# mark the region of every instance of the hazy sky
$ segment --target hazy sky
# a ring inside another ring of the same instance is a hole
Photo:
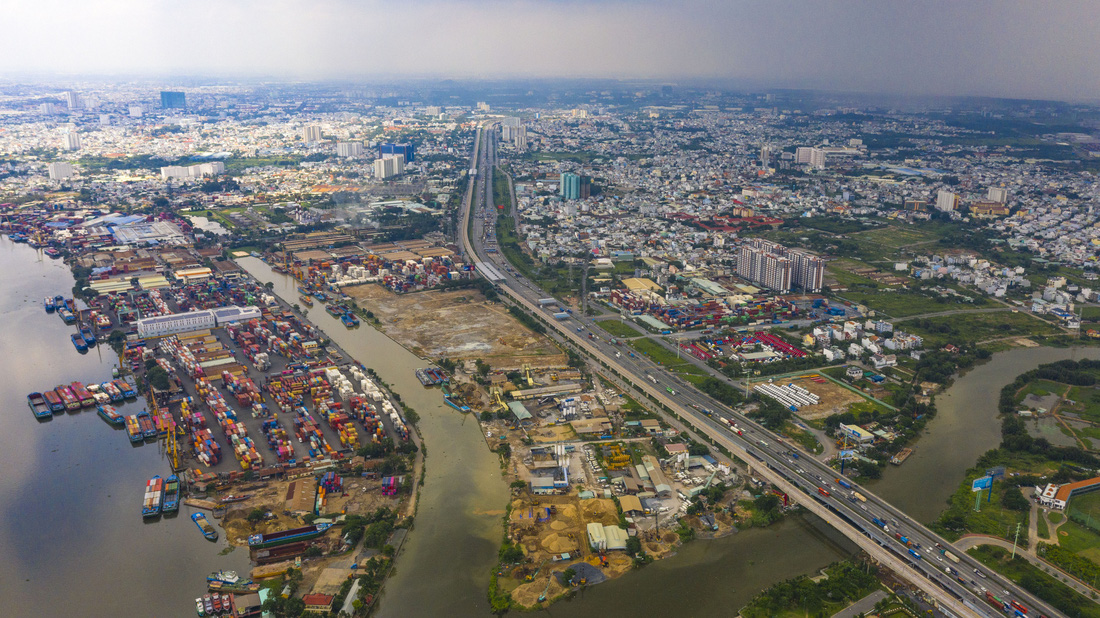
[[[724,0],[68,0],[1,0],[0,12],[7,26],[0,40],[0,73],[49,72],[275,76],[293,78],[366,77],[374,76],[679,78],[710,77],[744,79],[760,85],[929,94],[969,94],[1072,99],[1100,99],[1100,0]]]

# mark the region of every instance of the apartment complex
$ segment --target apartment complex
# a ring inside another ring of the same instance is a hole
[[[787,292],[793,289],[816,292],[822,287],[824,274],[824,260],[801,249],[790,249],[783,245],[755,237],[745,242],[740,249],[737,270],[739,276],[762,286],[781,292]]]

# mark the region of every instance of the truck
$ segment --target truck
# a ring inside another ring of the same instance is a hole
[[[854,491],[852,493],[852,497],[856,500],[857,500],[862,503],[866,503],[866,498],[861,493]]]
[[[840,478],[836,478],[835,480],[838,485],[847,489],[854,489],[852,484],[845,480]]]
[[[959,563],[959,558],[955,555],[949,551],[944,551],[944,556],[954,563],[957,564]]]
[[[879,526],[880,527],[884,527],[886,526],[886,522],[876,517],[872,518],[873,523]]]
[[[658,384],[658,380],[652,375],[647,373],[646,377],[654,384]]]

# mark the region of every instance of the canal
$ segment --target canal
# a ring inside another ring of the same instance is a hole
[[[74,281],[67,267],[31,248],[0,237],[0,314],[4,319],[0,341],[0,401],[0,559],[0,594],[6,616],[193,616],[195,598],[205,593],[205,575],[222,568],[248,572],[248,551],[238,550],[221,557],[225,542],[211,543],[202,538],[184,506],[176,516],[143,523],[140,511],[145,482],[154,475],[168,476],[172,471],[155,444],[131,445],[122,430],[111,427],[93,411],[63,413],[46,422],[35,420],[26,403],[27,392],[45,390],[74,381],[93,382],[109,379],[117,358],[111,349],[100,345],[83,355],[76,352],[68,337],[76,329],[43,310],[42,298],[59,294],[70,296]],[[145,403],[141,399],[118,408],[126,415],[139,411]]]

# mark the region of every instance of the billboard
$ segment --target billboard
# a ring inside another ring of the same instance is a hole
[[[978,492],[987,489],[991,488],[993,480],[993,476],[986,476],[975,479],[972,484],[972,492]]]

